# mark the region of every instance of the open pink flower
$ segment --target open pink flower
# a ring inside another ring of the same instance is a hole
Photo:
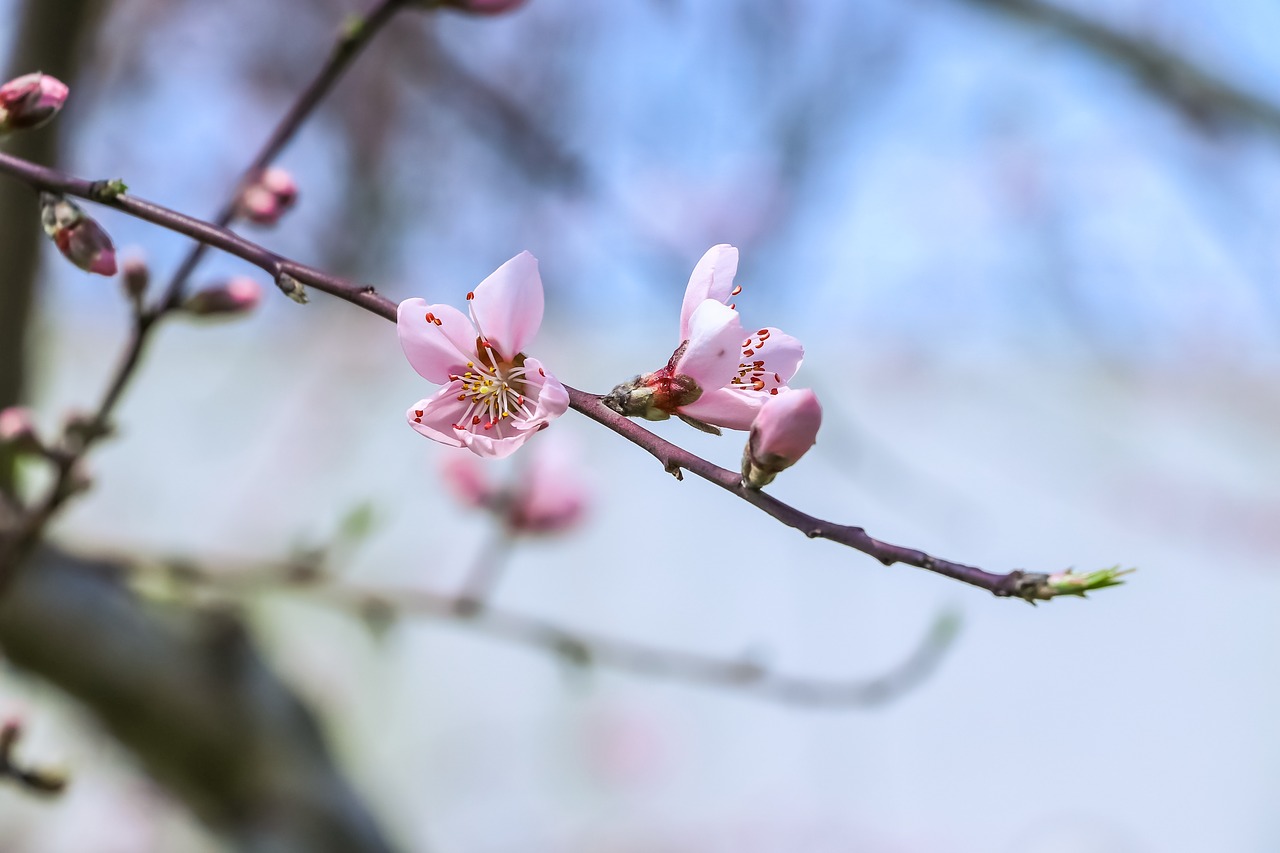
[[[733,284],[738,262],[738,249],[723,243],[710,249],[697,264],[687,287],[681,313],[680,334],[682,342],[665,367],[619,385],[601,401],[622,415],[660,421],[674,414],[697,428],[718,433],[717,426],[747,431],[764,402],[783,391],[803,360],[803,348],[796,339],[769,326],[750,334],[744,330],[734,303],[729,302],[743,290]]]
[[[680,408],[683,414],[704,422],[736,430],[748,430],[764,402],[784,390],[803,360],[803,348],[799,341],[773,327],[763,327],[752,333],[744,332],[735,343],[740,356],[718,384],[703,384],[703,393],[697,400]],[[733,284],[738,265],[738,249],[726,244],[720,244],[709,249],[695,267],[688,284],[682,306],[680,331],[682,340],[690,340],[696,329],[693,318],[708,300],[736,309],[736,303],[731,302],[743,289]]]
[[[536,259],[526,251],[507,261],[467,295],[469,316],[448,305],[430,305],[418,298],[402,301],[398,313],[398,334],[404,353],[415,370],[427,380],[445,386],[432,397],[419,401],[406,413],[411,426],[424,436],[454,447],[465,447],[482,457],[499,458],[509,455],[568,408],[568,396],[564,386],[545,370],[540,362],[522,352],[540,327],[545,302]]]

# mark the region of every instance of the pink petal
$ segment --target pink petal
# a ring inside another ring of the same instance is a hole
[[[764,404],[751,428],[751,452],[763,464],[795,464],[814,444],[822,421],[822,409],[814,392],[808,389],[780,393]]]
[[[783,387],[796,373],[803,360],[804,352],[803,345],[795,338],[772,327],[767,327],[763,345],[755,346],[755,359],[763,359],[765,363],[765,370],[770,376],[768,380],[772,380],[772,374],[778,374],[778,380],[769,382],[766,387]],[[754,343],[761,339],[758,333],[751,336]]]
[[[713,299],[725,305],[729,304],[739,260],[738,249],[728,244],[718,244],[707,251],[697,264],[689,280],[682,305],[680,331],[682,340],[690,339],[690,318],[700,304],[707,299]]]
[[[692,377],[705,392],[725,385],[732,378],[739,363],[741,348],[745,335],[737,312],[713,299],[706,299],[692,313],[689,323],[688,345],[676,366],[676,373]]]
[[[450,374],[462,372],[467,362],[475,359],[475,330],[468,317],[449,305],[429,305],[421,298],[412,298],[400,303],[397,316],[397,329],[402,348],[409,362],[419,374],[429,381],[439,384],[448,383]],[[426,320],[428,313],[440,323]]]
[[[452,494],[465,506],[473,508],[486,508],[493,502],[498,493],[498,489],[491,481],[482,464],[469,454],[448,454],[441,467],[442,479]]]
[[[527,396],[535,401],[534,417],[544,423],[559,417],[567,411],[569,403],[568,394],[562,383],[547,371],[537,359],[529,357],[525,359],[529,389]]]
[[[454,447],[462,447],[463,443],[456,430],[452,426],[465,411],[464,405],[456,401],[456,389],[447,385],[431,398],[421,400],[409,408],[406,414],[409,425],[420,434],[435,441]]]
[[[471,302],[471,309],[481,332],[494,346],[503,360],[512,360],[530,342],[540,326],[544,308],[544,295],[536,258],[526,250],[506,262],[476,287]]]
[[[763,404],[772,397],[766,393],[751,393],[722,388],[707,391],[694,403],[680,407],[680,412],[710,424],[734,430],[749,430]]]

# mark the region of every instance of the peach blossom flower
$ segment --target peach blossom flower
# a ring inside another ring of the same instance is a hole
[[[445,386],[432,397],[419,401],[406,413],[411,427],[428,438],[454,447],[465,447],[482,457],[504,458],[568,409],[568,395],[564,387],[535,359],[522,352],[538,330],[543,316],[544,296],[536,258],[526,251],[507,261],[467,295],[469,316],[450,306],[409,299],[399,304],[398,331],[401,345],[411,365],[424,379]]]

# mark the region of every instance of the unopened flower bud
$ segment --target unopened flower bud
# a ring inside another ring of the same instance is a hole
[[[36,128],[50,121],[61,109],[69,93],[68,87],[56,78],[40,73],[32,73],[13,79],[0,86],[0,135],[11,131]]]
[[[478,457],[470,454],[449,454],[441,468],[441,472],[445,485],[458,501],[469,508],[479,509],[492,507],[499,495],[499,489],[495,486],[482,468]]]
[[[821,422],[822,410],[815,393],[807,389],[789,391],[770,398],[760,410],[752,424],[742,463],[743,484],[749,488],[758,489],[771,482],[778,473],[794,464],[814,445]]]
[[[666,420],[680,407],[696,401],[702,396],[702,390],[691,376],[675,373],[670,366],[617,385],[602,401],[608,408],[627,417],[638,417],[650,420]]]
[[[296,203],[298,196],[298,188],[290,173],[280,167],[270,167],[261,173],[258,178],[243,189],[238,200],[238,213],[243,218],[260,225],[274,225]]]
[[[116,275],[117,267],[114,246],[110,237],[98,222],[86,214],[73,202],[61,195],[52,193],[42,193],[40,198],[42,225],[64,256],[78,267],[86,271],[106,276]]]
[[[223,283],[201,289],[188,298],[182,305],[183,310],[195,316],[228,316],[246,313],[256,307],[262,297],[262,290],[259,284],[251,278],[240,276]]]
[[[283,273],[276,278],[275,283],[284,294],[294,301],[300,304],[307,304],[308,298],[305,289],[301,282],[286,273]]]
[[[126,294],[133,302],[138,303],[144,297],[149,285],[150,277],[149,265],[141,257],[130,257],[122,263],[122,286]]]
[[[0,445],[6,445],[18,452],[37,452],[44,448],[36,429],[31,411],[25,407],[13,406],[0,410]]]
[[[455,9],[467,13],[481,15],[496,15],[514,10],[524,4],[524,0],[439,0],[438,5]]]

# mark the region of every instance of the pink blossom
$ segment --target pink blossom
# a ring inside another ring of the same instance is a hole
[[[106,276],[115,275],[117,268],[114,245],[105,230],[74,203],[61,195],[50,193],[41,193],[41,217],[43,227],[65,257],[78,267],[86,271]]]
[[[764,402],[784,391],[803,359],[803,348],[797,340],[769,326],[748,334],[743,328],[733,299],[743,290],[733,284],[738,262],[738,249],[723,243],[706,252],[691,275],[682,306],[680,326],[681,343],[665,367],[621,384],[602,400],[609,407],[626,416],[662,420],[674,414],[695,427],[719,434],[717,426],[747,431]]]
[[[765,402],[751,427],[742,462],[743,483],[750,488],[758,489],[772,481],[778,473],[794,464],[814,445],[821,424],[822,409],[815,393],[808,389],[787,391],[771,397]]]
[[[773,327],[765,327],[740,336],[736,349],[741,356],[722,381],[703,384],[703,394],[693,402],[681,407],[682,414],[704,422],[736,430],[748,430],[766,400],[787,389],[787,383],[797,371],[803,359],[803,348],[799,341]],[[694,317],[708,299],[736,309],[735,299],[743,290],[734,284],[738,263],[738,249],[725,243],[711,248],[697,264],[690,278],[682,306],[680,332],[683,340],[689,340],[695,331]]]
[[[242,190],[238,202],[238,212],[241,217],[259,225],[275,225],[284,214],[296,203],[298,196],[298,188],[291,174],[281,167],[269,167]]]
[[[69,94],[69,88],[55,77],[38,73],[32,73],[13,79],[0,86],[0,133],[39,127],[51,120],[61,109]]]
[[[560,533],[576,525],[585,514],[589,499],[588,491],[577,477],[578,465],[575,459],[558,444],[539,442],[507,485],[499,485],[493,481],[485,465],[472,456],[452,453],[442,468],[444,482],[464,506],[492,511],[512,533],[531,535]]]
[[[411,426],[422,435],[448,445],[467,448],[482,457],[497,458],[507,456],[568,409],[568,393],[540,362],[522,352],[541,324],[545,300],[536,258],[524,251],[501,266],[467,295],[469,316],[448,305],[428,304],[422,299],[404,300],[398,310],[398,334],[406,357],[417,372],[427,380],[444,386],[433,397],[419,401],[406,413]]]
[[[43,446],[37,431],[32,412],[25,407],[11,406],[0,410],[0,445],[7,445],[20,452],[32,452],[40,450]]]

